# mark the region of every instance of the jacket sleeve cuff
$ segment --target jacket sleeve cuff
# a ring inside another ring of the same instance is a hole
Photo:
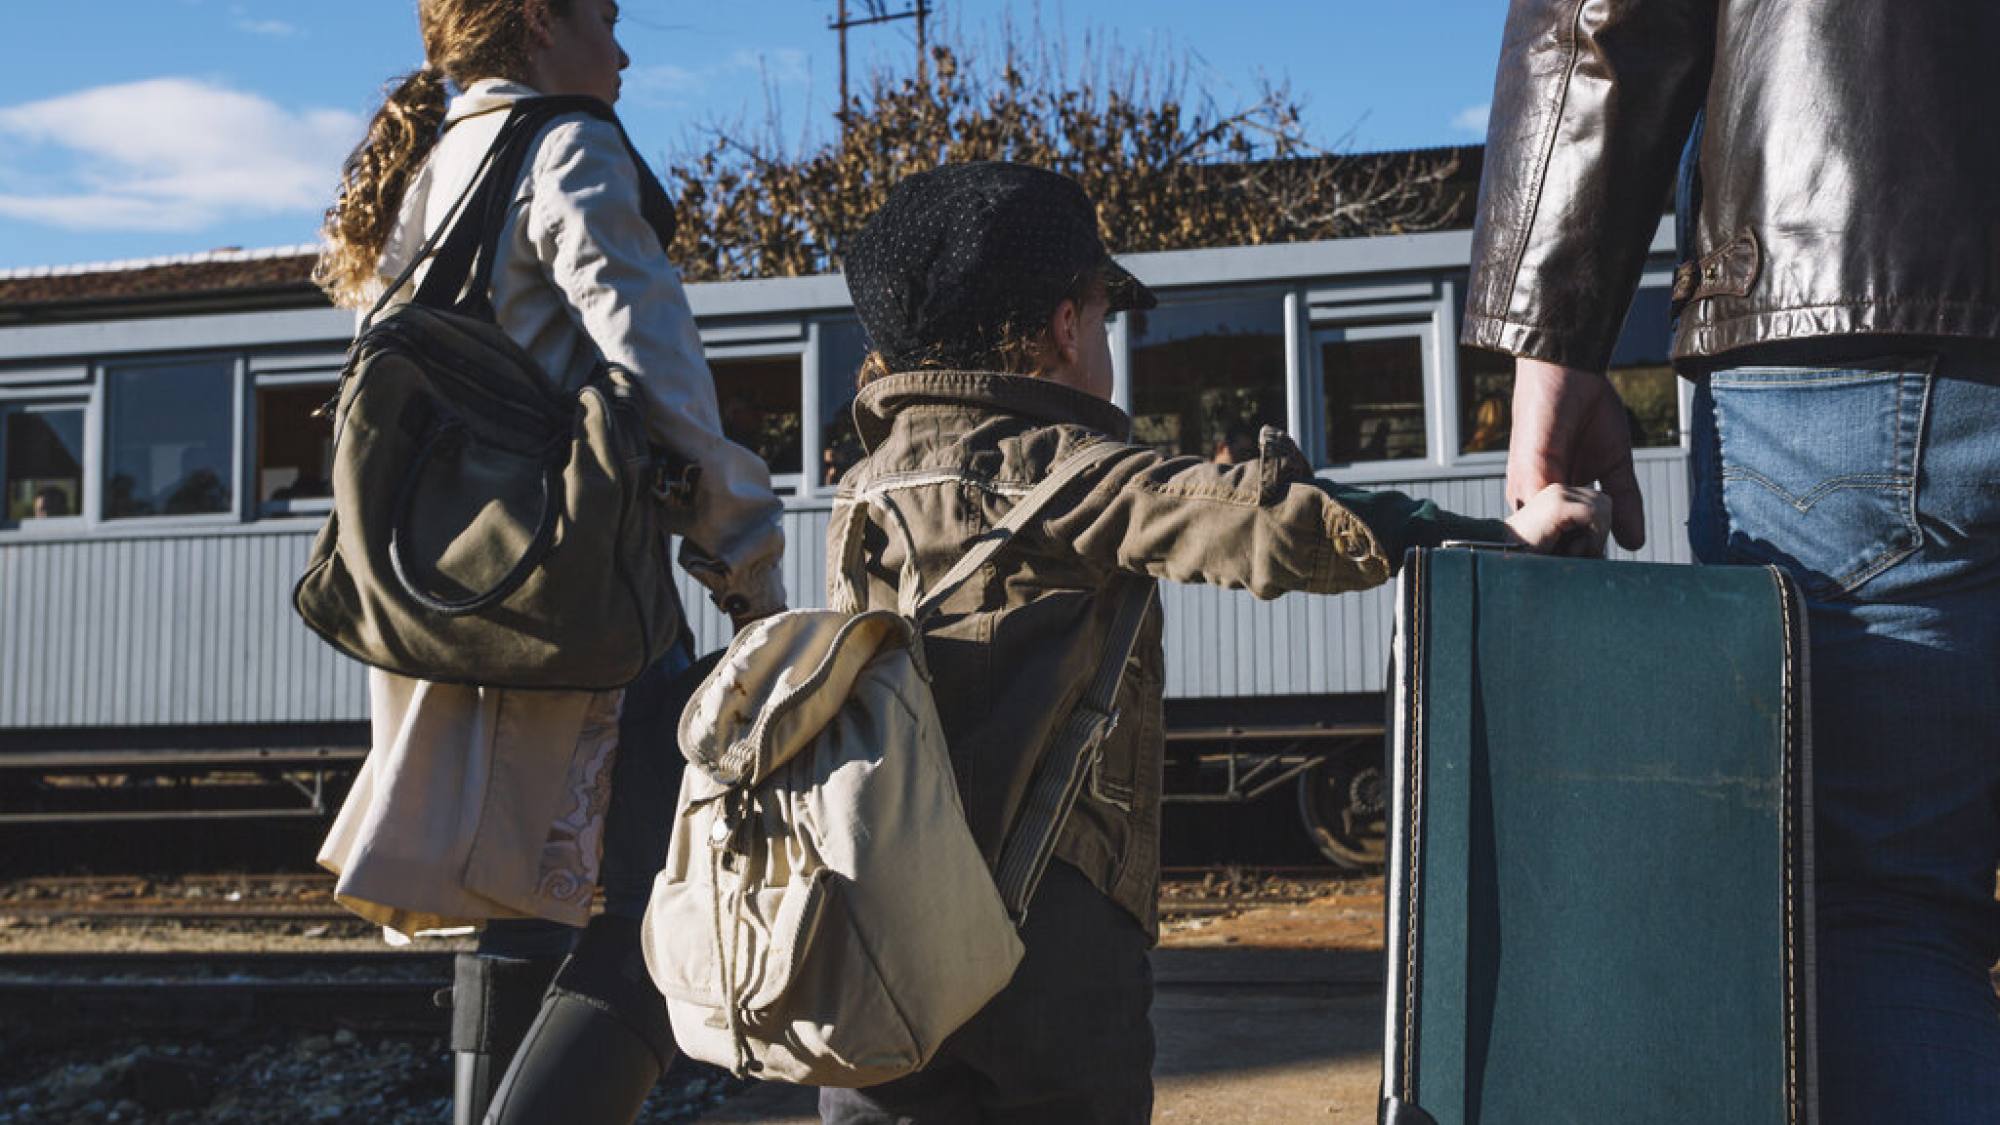
[[[1435,547],[1448,540],[1467,540],[1483,542],[1505,542],[1509,536],[1504,521],[1468,517],[1445,511],[1429,500],[1417,500],[1399,492],[1341,489],[1337,498],[1368,530],[1393,570],[1400,567],[1404,553],[1411,547]]]
[[[682,567],[710,592],[711,600],[718,610],[733,618],[751,618],[765,616],[786,610],[787,604],[782,568],[777,557],[759,560],[742,570],[730,569],[689,540],[683,538],[679,554]]]
[[[1520,323],[1468,310],[1465,315],[1460,340],[1464,345],[1601,373],[1608,367],[1611,345],[1580,334]]]
[[[742,616],[751,617],[761,617],[784,611],[788,603],[781,566],[774,562],[747,576],[740,593],[749,608]]]

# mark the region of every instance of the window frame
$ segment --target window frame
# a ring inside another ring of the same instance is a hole
[[[243,353],[208,351],[170,354],[134,354],[101,361],[96,366],[96,381],[102,397],[97,422],[97,490],[93,495],[91,527],[106,530],[120,527],[171,528],[214,528],[242,524],[249,509],[245,493],[246,459],[253,455],[246,440],[248,420],[249,365]],[[109,456],[114,393],[111,383],[116,372],[128,368],[193,366],[206,363],[223,363],[229,368],[231,416],[229,430],[233,444],[228,461],[231,472],[230,506],[224,511],[208,513],[184,513],[112,517],[103,511],[103,489],[109,485],[104,462]]]
[[[101,474],[98,470],[99,450],[95,387],[89,384],[64,386],[0,386],[0,484],[4,484],[7,445],[8,417],[19,411],[82,409],[83,419],[78,511],[70,515],[23,521],[7,519],[4,507],[0,507],[0,538],[73,535],[95,525],[96,487]]]
[[[1435,298],[1416,301],[1309,307],[1302,330],[1300,376],[1294,392],[1298,399],[1299,432],[1294,435],[1318,475],[1346,483],[1396,482],[1431,476],[1451,464],[1445,451],[1456,444],[1456,420],[1443,417],[1445,364],[1441,362],[1440,302]],[[1362,462],[1332,462],[1327,448],[1322,345],[1336,335],[1360,340],[1413,338],[1419,344],[1426,450],[1424,457]]]
[[[818,396],[815,378],[817,365],[813,343],[817,338],[817,326],[813,324],[795,338],[769,341],[704,343],[704,361],[710,370],[712,384],[715,360],[797,358],[800,370],[800,413],[801,425],[800,448],[801,463],[799,472],[770,472],[772,489],[783,499],[802,498],[812,494],[805,490],[809,476],[805,469],[818,455],[817,443],[809,425]]]
[[[253,369],[249,381],[243,441],[245,479],[252,483],[251,493],[261,493],[261,466],[258,462],[262,444],[261,415],[257,408],[256,395],[263,389],[324,385],[330,398],[340,383],[341,367]],[[245,500],[252,508],[256,519],[320,518],[332,513],[333,497],[265,501],[259,496],[246,496]]]
[[[1222,302],[1248,302],[1267,299],[1281,311],[1283,365],[1280,388],[1283,397],[1283,424],[1296,438],[1299,407],[1298,380],[1300,336],[1297,287],[1254,282],[1248,285],[1210,285],[1157,288],[1159,302],[1153,313],[1180,306]],[[1133,367],[1134,338],[1130,312],[1122,311],[1106,318],[1113,368],[1113,403],[1130,418],[1136,419],[1133,400],[1138,383]]]

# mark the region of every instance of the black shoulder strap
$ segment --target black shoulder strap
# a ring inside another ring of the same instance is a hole
[[[435,249],[435,261],[412,299],[413,303],[492,320],[491,279],[514,190],[531,145],[551,119],[580,112],[616,125],[640,180],[642,214],[654,229],[663,252],[672,240],[677,223],[670,199],[632,143],[612,109],[598,98],[576,95],[523,98],[514,105],[468,187],[431,240],[389,291],[400,289],[418,264]]]

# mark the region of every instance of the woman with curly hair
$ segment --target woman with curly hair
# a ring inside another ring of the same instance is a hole
[[[479,953],[461,956],[455,975],[456,1121],[631,1121],[674,1050],[663,1007],[641,964],[636,930],[665,847],[678,757],[668,733],[672,720],[656,689],[686,661],[684,646],[627,692],[525,691],[428,682],[370,669],[372,750],[320,853],[345,904],[400,934],[482,923]],[[699,468],[680,561],[738,624],[783,609],[781,504],[757,455],[725,438],[699,338],[677,273],[665,256],[674,220],[666,195],[605,112],[556,115],[529,143],[502,222],[489,296],[496,323],[563,391],[578,388],[605,362],[626,368],[640,388],[650,438]],[[519,101],[574,94],[614,103],[628,59],[614,35],[619,6],[612,0],[419,0],[418,15],[428,63],[392,89],[345,168],[315,279],[339,304],[366,309],[441,230]],[[606,912],[590,919],[593,888],[602,885]]]

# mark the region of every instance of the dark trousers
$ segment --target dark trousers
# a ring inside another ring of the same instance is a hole
[[[822,1089],[820,1115],[830,1125],[1005,1123],[1052,1125],[1147,1122],[1151,1116],[1154,1042],[1149,1013],[1153,990],[1148,938],[1137,922],[1066,863],[1054,861],[1039,888],[1022,933],[1026,954],[1011,983],[946,1043],[922,1072],[863,1090]]]

